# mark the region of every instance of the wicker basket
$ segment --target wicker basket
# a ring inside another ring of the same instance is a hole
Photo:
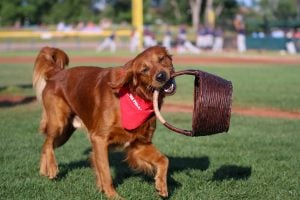
[[[168,128],[176,132],[189,136],[202,136],[214,134],[228,131],[230,123],[231,112],[232,96],[232,86],[231,82],[219,77],[212,74],[197,70],[183,70],[185,71],[180,71],[173,74],[173,77],[184,75],[195,75],[194,90],[194,104],[192,126],[192,130],[185,130],[175,127],[164,120],[158,108],[158,101],[159,91],[154,91],[154,108],[157,118]]]

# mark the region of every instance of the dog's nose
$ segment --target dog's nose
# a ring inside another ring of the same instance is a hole
[[[161,82],[161,83],[166,81],[167,79],[167,73],[164,71],[159,72],[156,76],[156,80],[159,82]]]

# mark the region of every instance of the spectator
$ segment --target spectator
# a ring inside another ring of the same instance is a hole
[[[80,31],[84,29],[84,25],[85,26],[83,21],[79,21],[75,28],[77,31]]]
[[[181,25],[179,28],[179,30],[177,38],[177,52],[181,54],[181,53],[185,53],[184,42],[185,44],[186,36],[186,30],[184,25]]]
[[[205,39],[206,31],[204,27],[200,24],[198,30],[197,30],[196,45],[198,48],[203,49],[206,47]]]
[[[205,34],[204,38],[205,42],[205,49],[211,49],[213,45],[214,41],[214,31],[212,27],[210,26],[205,26]]]
[[[167,27],[163,37],[163,43],[162,41],[164,48],[165,46],[167,50],[171,50],[172,34],[169,28],[170,27]]]
[[[271,32],[271,37],[276,38],[284,38],[285,35],[283,30],[282,30],[278,28],[274,28]]]
[[[297,28],[294,32],[294,36],[293,36],[297,52],[299,52],[300,50],[300,28]]]
[[[65,27],[66,26],[64,22],[63,23],[62,21],[58,23],[56,27],[56,30],[59,31],[64,31]]]
[[[297,50],[296,52],[296,47],[293,40],[293,36],[294,34],[292,30],[289,30],[286,34],[286,40],[287,40],[286,44],[286,48],[289,54],[296,54]]]
[[[97,51],[101,51],[107,48],[111,49],[110,50],[110,52],[114,53],[116,50],[116,41],[115,43],[116,36],[114,31],[106,38],[105,38],[103,42],[97,47]]]
[[[300,28],[297,28],[295,32],[294,31],[294,36],[292,36],[296,39],[300,39]]]
[[[149,28],[145,28],[144,33],[144,47],[147,48],[154,46],[157,44],[157,40],[156,42],[154,34]]]
[[[189,41],[188,41],[186,33],[186,29],[184,25],[182,25],[179,27],[179,31],[177,39],[177,52],[180,54],[184,53],[189,52],[193,53],[198,54],[200,53],[200,49],[199,49],[195,46]]]
[[[89,21],[83,29],[83,31],[88,32],[100,32],[101,31],[100,27],[95,25],[93,21]]]
[[[261,31],[257,32],[253,32],[252,35],[253,38],[265,38],[265,33]]]
[[[132,53],[137,51],[139,44],[139,34],[137,30],[135,29],[137,28],[132,28],[132,30],[130,38],[130,42],[129,47],[131,53],[132,51]]]
[[[246,41],[245,30],[245,25],[244,20],[242,15],[238,14],[237,14],[233,22],[233,24],[237,33],[237,39],[236,37],[237,47],[238,51],[241,53],[246,51],[246,46],[245,39]]]
[[[258,37],[261,38],[265,38],[265,33],[261,31],[259,32],[258,33]]]
[[[219,27],[217,27],[214,32],[214,41],[213,46],[212,48],[213,52],[221,52],[223,49],[223,30]]]

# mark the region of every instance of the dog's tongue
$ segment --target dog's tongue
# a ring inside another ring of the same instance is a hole
[[[169,95],[173,95],[175,93],[176,89],[176,84],[174,79],[173,78],[171,79],[164,85],[163,90],[164,94]]]

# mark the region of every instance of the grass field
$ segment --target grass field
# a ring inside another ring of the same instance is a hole
[[[169,187],[170,199],[182,200],[189,199],[223,199],[300,199],[300,153],[300,133],[300,125],[299,120],[293,120],[249,117],[232,115],[230,132],[207,137],[190,138],[173,133],[159,124],[154,139],[154,144],[169,157],[170,163],[168,183]],[[56,150],[60,171],[58,180],[50,181],[46,178],[39,176],[38,171],[39,158],[43,137],[37,133],[40,114],[40,106],[36,103],[14,106],[0,105],[0,199],[105,199],[103,195],[97,191],[94,175],[88,160],[90,149],[90,145],[85,134],[78,130],[66,145]],[[232,81],[234,86],[234,105],[249,107],[266,107],[279,108],[285,110],[300,110],[300,81],[299,77],[300,68],[296,66],[260,65],[250,66],[230,65],[223,67],[216,65],[209,66],[197,66],[197,68],[217,74]],[[132,172],[122,160],[122,153],[111,153],[110,158],[112,175],[118,192],[127,199],[159,199],[155,191],[152,178]],[[23,63],[22,65],[0,64],[0,95],[33,95],[32,90],[29,86],[31,82],[32,65]],[[189,77],[181,77],[177,79],[178,89],[176,96],[166,99],[170,102],[191,104],[193,84]],[[188,128],[190,123],[190,114],[174,113],[165,113],[164,116],[179,127]],[[177,69],[183,69],[183,66],[176,66]]]
[[[234,105],[245,106],[267,107],[278,108],[285,110],[300,110],[300,89],[299,91],[300,80],[299,76],[300,72],[300,67],[292,66],[281,66],[259,65],[251,66],[243,65],[243,67],[238,67],[241,65],[233,64],[231,66],[221,67],[217,65],[209,66],[188,66],[196,69],[200,69],[223,77],[233,82],[234,88]],[[0,66],[0,94],[18,94],[33,95],[31,87],[31,80],[33,64],[4,64]],[[178,87],[177,94],[167,99],[167,101],[178,103],[192,104],[193,88],[193,77],[189,76],[181,76],[176,79]],[[180,65],[175,68],[182,71],[185,67]],[[120,64],[118,63],[114,64],[108,63],[103,66],[112,66]],[[87,63],[90,65],[97,65],[97,63]],[[75,63],[70,66],[77,65]]]

